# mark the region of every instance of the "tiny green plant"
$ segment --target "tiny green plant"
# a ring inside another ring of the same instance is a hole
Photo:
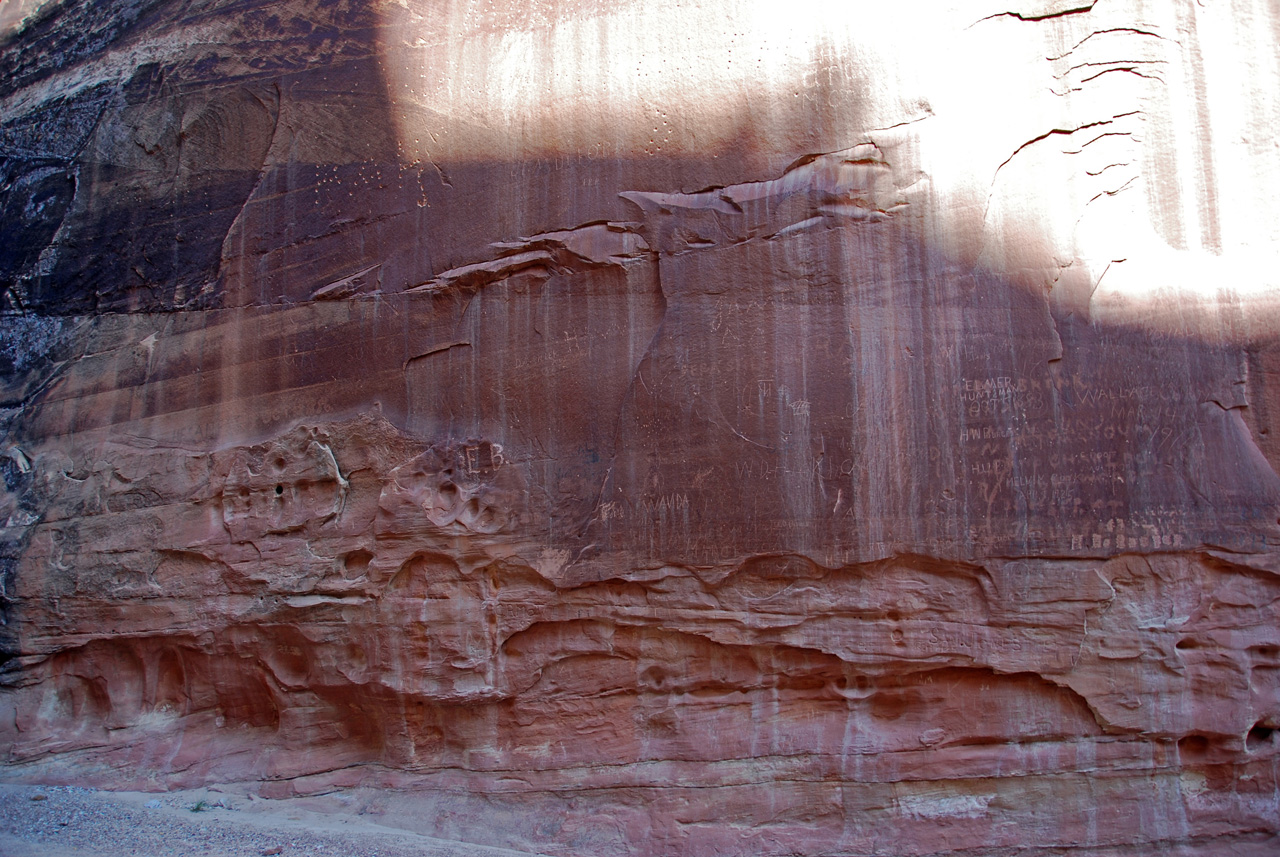
[[[200,812],[210,809],[210,805],[204,800],[198,800],[190,809],[191,813]]]

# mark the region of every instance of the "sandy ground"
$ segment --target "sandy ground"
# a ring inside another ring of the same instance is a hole
[[[160,794],[101,791],[76,787],[0,784],[0,855],[7,857],[249,857],[423,857],[530,857],[526,853],[431,838],[384,826],[363,815],[340,796],[317,800],[263,800],[219,792],[215,788]]]

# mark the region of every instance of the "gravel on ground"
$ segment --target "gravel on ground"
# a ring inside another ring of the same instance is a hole
[[[276,857],[531,857],[527,853],[427,837],[383,826],[353,810],[330,812],[309,808],[305,802],[264,800],[206,789],[156,794],[105,791],[79,787],[0,783],[0,856],[13,857]],[[341,797],[329,801],[329,805],[341,807]]]

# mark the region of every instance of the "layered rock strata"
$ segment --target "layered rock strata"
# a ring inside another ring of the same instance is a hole
[[[393,816],[431,835],[555,854],[1273,853],[1280,797],[1280,512],[1275,275],[1280,155],[1268,131],[1280,111],[1279,16],[1265,4],[1022,3],[1006,8],[876,12],[827,6],[548,3],[508,10],[481,4],[122,1],[21,3],[0,19],[1,284],[5,286],[0,731],[7,776],[150,788],[252,781],[265,797],[376,787]]]

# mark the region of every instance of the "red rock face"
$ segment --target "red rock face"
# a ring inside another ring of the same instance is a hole
[[[401,3],[15,4],[0,51],[3,404],[0,727],[6,775],[144,788],[255,781],[266,797],[374,786],[401,823],[434,835],[552,854],[943,854],[947,853],[1264,854],[1276,850],[1280,711],[1280,450],[1275,445],[1275,215],[1280,159],[1266,141],[1277,111],[1276,14],[1264,4],[1148,10],[1066,3],[870,13],[801,7],[551,4],[525,10]]]

